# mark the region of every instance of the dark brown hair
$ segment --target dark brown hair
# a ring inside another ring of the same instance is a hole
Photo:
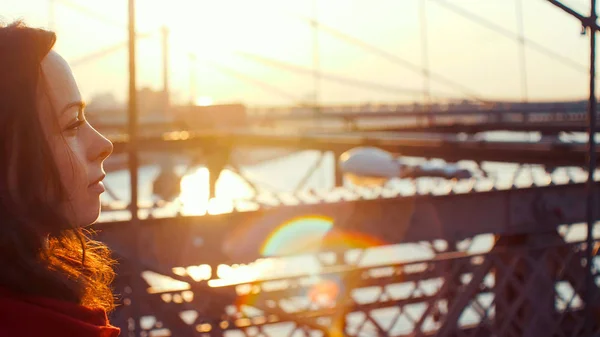
[[[40,63],[53,47],[56,37],[52,32],[27,27],[18,22],[7,26],[0,25],[0,287],[16,293],[55,298],[109,311],[114,309],[114,300],[110,285],[114,277],[113,264],[108,247],[90,239],[84,229],[75,227],[61,211],[60,203],[67,199],[66,190],[61,181],[50,147],[45,138],[39,116],[37,100],[43,79]],[[54,197],[48,199],[48,192]]]

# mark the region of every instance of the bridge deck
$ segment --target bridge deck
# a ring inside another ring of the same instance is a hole
[[[428,133],[405,133],[383,132],[310,133],[298,134],[291,130],[287,132],[258,132],[242,131],[193,133],[185,132],[174,132],[158,137],[141,137],[137,146],[140,151],[161,152],[185,151],[219,147],[228,148],[236,147],[281,148],[301,150],[312,149],[341,153],[355,147],[364,146],[375,146],[391,152],[408,156],[439,158],[452,162],[462,160],[512,162],[541,164],[552,166],[582,166],[586,164],[586,145],[579,143],[566,143],[555,140],[543,140],[538,142],[490,141],[471,139],[464,139],[460,136]],[[115,154],[127,151],[127,141],[125,137],[112,139],[115,146]]]
[[[309,110],[299,113],[294,113],[287,110],[248,114],[243,121],[238,121],[250,128],[264,126],[276,128],[292,128],[309,131],[316,128],[326,128],[330,131],[388,129],[392,127],[396,130],[411,130],[417,132],[464,132],[473,133],[497,130],[524,131],[539,131],[545,133],[570,132],[583,132],[587,128],[585,107],[570,108],[566,107],[492,108],[420,111],[388,108],[376,108],[371,110],[358,107],[324,108],[319,114]],[[220,115],[207,117],[206,125],[202,123],[189,124],[179,120],[175,122],[148,122],[144,124],[144,132],[162,132],[186,129],[190,131],[204,130],[208,127],[220,129],[230,127],[228,119],[219,120]],[[94,122],[94,126],[105,133],[124,133],[127,129],[125,124]]]

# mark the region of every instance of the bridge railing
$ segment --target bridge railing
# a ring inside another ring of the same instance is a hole
[[[455,132],[474,130],[482,131],[498,129],[502,130],[531,131],[549,129],[556,131],[586,131],[586,109],[558,108],[484,108],[422,111],[418,110],[398,110],[394,107],[370,109],[353,107],[329,107],[316,114],[309,109],[295,112],[271,112],[264,114],[250,114],[235,124],[230,121],[231,117],[219,119],[218,107],[212,111],[214,116],[210,118],[141,123],[140,136],[158,136],[164,133],[179,131],[197,132],[218,130],[223,131],[233,131],[260,129],[287,129],[306,132],[319,130],[340,131],[405,130],[445,130]],[[91,122],[101,132],[112,138],[122,137],[127,131],[126,123]]]
[[[168,328],[172,336],[256,336],[278,336],[299,333],[335,336],[591,336],[598,326],[584,324],[585,310],[593,307],[593,321],[598,322],[596,309],[597,289],[585,289],[585,226],[579,225],[585,216],[583,183],[566,185],[453,195],[401,197],[384,200],[360,200],[334,204],[279,207],[252,212],[217,215],[143,220],[141,232],[131,234],[125,222],[100,224],[100,237],[122,258],[116,287],[126,300],[132,275],[128,274],[129,238],[137,234],[143,248],[140,262],[154,277],[144,276],[151,289],[142,301],[148,323],[146,332]],[[259,254],[260,239],[284,223],[312,215],[332,218],[335,230],[326,235],[321,244],[304,254],[294,253],[266,259]],[[114,315],[116,323],[128,316],[126,306]],[[592,274],[598,280],[596,257]],[[167,282],[158,280],[158,273],[168,277]]]

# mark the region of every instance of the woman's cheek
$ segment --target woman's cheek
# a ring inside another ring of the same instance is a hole
[[[70,138],[63,139],[55,144],[54,150],[55,160],[62,182],[67,190],[70,199],[77,197],[77,192],[86,186],[86,177],[81,145],[75,136]]]

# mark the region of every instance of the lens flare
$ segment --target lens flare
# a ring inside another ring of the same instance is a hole
[[[308,291],[308,297],[312,303],[314,303],[322,307],[334,307],[336,304],[340,295],[342,288],[339,280],[327,279],[323,279],[311,287]]]
[[[333,219],[328,217],[316,215],[310,215],[301,217],[294,218],[280,225],[271,232],[264,241],[260,249],[261,255],[266,256],[288,255],[306,253],[318,250],[321,246],[322,240],[333,227]]]
[[[337,251],[360,248],[362,249],[384,245],[385,241],[371,237],[363,233],[349,231],[334,227],[334,220],[329,217],[318,215],[311,215],[307,216],[297,217],[283,223],[270,233],[264,241],[260,249],[261,256],[279,256],[308,253],[320,251]]]
[[[325,235],[321,243],[320,251],[337,251],[339,252],[352,249],[365,249],[388,244],[384,241],[375,237],[370,236],[364,233],[356,232],[340,229],[334,227],[334,228]]]
[[[353,249],[366,249],[387,244],[383,240],[371,237],[363,233],[349,231],[334,226],[334,218],[322,215],[305,215],[299,217],[295,217],[285,221],[263,236],[264,239],[259,247],[260,255],[283,260],[291,258],[290,255],[295,255],[334,251],[341,252]],[[299,286],[290,284],[286,281],[277,280],[269,281],[270,275],[257,275],[256,280],[265,280],[261,282],[253,282],[249,279],[247,284],[238,285],[236,303],[239,307],[246,305],[251,307],[258,303],[274,306],[278,305],[270,298],[269,291],[284,292],[290,296],[297,296],[306,300],[320,308],[330,308],[335,306],[345,294],[346,282],[359,283],[361,279],[344,279],[344,276],[328,274],[320,275],[320,271],[325,271],[322,266],[315,270],[308,272],[303,276]],[[302,270],[301,264],[295,267]],[[249,234],[245,230],[243,234]]]
[[[236,287],[236,296],[235,304],[240,307],[254,307],[258,304],[265,305],[269,307],[277,306],[276,301],[270,293],[274,291],[278,293],[278,296],[291,297],[295,298],[303,303],[308,304],[300,299],[303,298],[318,308],[332,308],[341,300],[345,293],[345,286],[339,277],[335,276],[315,276],[305,278],[301,286],[291,286],[289,283],[280,281],[271,281],[242,284]]]

